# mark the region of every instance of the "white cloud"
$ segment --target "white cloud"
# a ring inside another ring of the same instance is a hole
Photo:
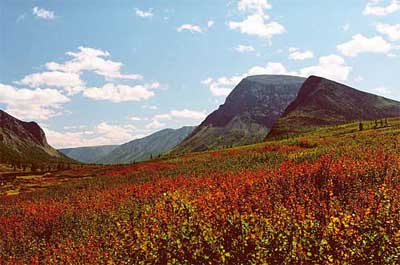
[[[387,54],[392,49],[391,44],[384,40],[381,36],[377,36],[369,38],[359,34],[353,36],[351,40],[345,43],[338,45],[337,47],[340,52],[346,56],[352,57],[356,57],[359,53],[382,53]]]
[[[177,28],[178,33],[179,32],[181,32],[186,30],[191,32],[192,33],[201,33],[202,31],[201,27],[196,25],[188,24],[184,24]]]
[[[251,75],[299,75],[295,72],[291,72],[287,70],[285,66],[281,63],[272,62],[268,62],[266,66],[265,67],[259,66],[255,66],[249,69],[246,75],[246,76]]]
[[[201,121],[206,117],[206,115],[205,111],[198,111],[186,109],[181,109],[183,110],[171,110],[170,112],[154,115],[156,116],[152,117],[151,122],[145,126],[146,129],[150,129],[154,130],[157,129],[164,128],[167,126],[166,121],[178,122],[184,120],[185,122],[190,121],[200,122]]]
[[[201,120],[203,120],[206,116],[205,112],[203,111],[197,111],[185,109],[181,110],[173,110],[169,112],[168,113],[155,115],[153,119],[159,121],[169,120],[180,119]]]
[[[135,116],[131,116],[127,118],[131,121],[139,121],[143,120],[139,117]]]
[[[213,27],[215,23],[214,22],[213,20],[209,20],[207,23],[207,27],[209,28]]]
[[[332,54],[327,56],[320,57],[317,65],[304,68],[299,71],[299,74],[302,76],[307,77],[311,75],[315,75],[323,77],[337,81],[346,81],[351,71],[351,67],[346,64],[345,60],[341,57],[337,55]]]
[[[267,10],[272,8],[272,7],[267,0],[240,0],[237,7],[239,11],[246,12],[248,13],[247,17],[243,20],[238,22],[236,21],[229,21],[228,24],[229,28],[233,30],[238,30],[244,34],[252,35],[268,39],[270,40],[274,35],[284,34],[286,30],[283,25],[275,21],[267,22],[269,20],[269,16],[264,12]]]
[[[299,51],[299,49],[295,48],[290,48],[289,51],[289,59],[298,61],[301,60],[309,59],[314,57],[314,53],[310,50],[307,50],[303,52]]]
[[[363,81],[365,79],[361,76],[358,76],[354,77],[354,82],[357,82],[358,83]]]
[[[167,125],[164,123],[162,123],[157,120],[153,120],[153,121],[146,125],[145,128],[148,129],[159,129],[164,127]]]
[[[128,86],[130,85],[119,85],[108,83],[101,87],[94,87],[88,88],[83,92],[84,96],[96,100],[108,100],[116,103],[120,102],[129,101],[137,101],[149,99],[150,97],[154,96],[154,92],[151,90],[155,89],[160,88],[160,83],[154,83],[142,85]]]
[[[366,5],[363,11],[363,15],[385,16],[396,12],[400,10],[400,1],[396,0],[392,0],[387,6],[379,6],[380,0],[370,0]]]
[[[40,8],[36,6],[32,9],[32,14],[39,18],[47,20],[52,20],[56,18],[55,13],[52,11],[47,10],[43,8]]]
[[[39,87],[44,85],[47,86],[62,87],[70,94],[75,94],[83,90],[85,83],[80,79],[80,75],[76,73],[63,72],[57,71],[48,72],[36,73],[25,76],[22,80],[16,83],[27,85],[31,87]]]
[[[63,148],[101,145],[120,144],[130,141],[137,138],[142,135],[136,134],[137,131],[134,126],[130,125],[116,125],[110,124],[106,122],[102,122],[88,130],[74,131],[64,131],[62,132],[50,129],[46,126],[42,126],[44,130],[48,140],[49,144],[57,148]]]
[[[239,52],[242,53],[247,52],[251,52],[255,51],[255,48],[253,46],[247,45],[240,45],[234,48],[234,49]]]
[[[268,2],[267,0],[240,0],[238,3],[238,10],[243,11],[253,11],[257,13],[262,14],[264,13],[264,10],[271,9],[272,7]]]
[[[346,24],[342,26],[341,29],[345,32],[349,31],[350,27],[350,24]]]
[[[122,63],[105,59],[105,58],[110,56],[109,52],[93,48],[85,47],[79,47],[79,52],[67,52],[66,54],[73,58],[62,63],[50,62],[46,63],[45,66],[48,71],[30,74],[26,76],[21,80],[15,83],[27,85],[31,87],[49,86],[52,87],[61,87],[67,91],[70,96],[85,90],[86,83],[81,78],[82,72],[92,72],[104,77],[107,80],[123,79],[130,80],[138,80],[144,78],[138,74],[122,74],[120,70],[123,64]]]
[[[44,89],[36,88],[35,90],[23,88],[19,89],[8,85],[0,84],[0,102],[7,105],[6,112],[21,119],[47,120],[48,119],[55,116],[60,115],[60,111],[61,105],[69,101],[69,99],[57,90],[53,89]]]
[[[210,78],[207,79],[201,82],[204,85],[208,86],[209,89],[214,96],[226,96],[232,91],[233,87],[237,84],[242,80],[244,76],[242,75],[237,75],[239,76],[225,77],[221,77],[216,79]]]
[[[390,95],[391,93],[391,91],[387,88],[383,86],[379,86],[381,87],[378,87],[374,90],[378,93],[384,95]]]
[[[59,71],[71,73],[80,73],[83,71],[92,71],[97,74],[103,76],[108,79],[119,79],[136,80],[144,78],[140,75],[136,74],[122,74],[120,70],[123,64],[122,63],[104,59],[106,57],[110,56],[110,52],[92,48],[79,46],[79,52],[66,52],[67,55],[74,58],[61,64],[54,62],[50,62],[46,64],[47,69],[53,71]]]
[[[132,139],[132,127],[121,126],[115,125],[111,125],[106,122],[102,122],[96,126],[95,131],[95,132],[103,137],[112,140],[110,141],[119,142]]]
[[[153,14],[151,10],[147,11],[139,10],[141,9],[136,8],[135,10],[135,14],[140,17],[145,18],[149,18],[153,17],[154,14]]]
[[[255,66],[250,68],[246,73],[229,77],[224,76],[216,79],[211,78],[201,81],[202,84],[208,87],[208,88],[214,96],[227,96],[238,83],[245,77],[253,75],[288,75],[308,77],[311,75],[315,75],[338,81],[346,81],[352,69],[350,66],[348,66],[343,58],[337,55],[332,54],[330,55],[320,57],[317,64],[294,71],[289,71],[282,63],[276,62],[269,62],[264,66]]]
[[[376,30],[382,34],[383,34],[389,37],[390,40],[395,41],[400,40],[400,24],[395,24],[393,25],[381,23],[378,23],[376,26]]]
[[[282,34],[286,32],[285,27],[278,23],[274,21],[270,22],[266,22],[264,16],[260,14],[254,14],[249,16],[244,20],[240,22],[229,21],[228,25],[230,29],[237,30],[244,34],[253,35],[264,38],[271,39],[275,35]]]

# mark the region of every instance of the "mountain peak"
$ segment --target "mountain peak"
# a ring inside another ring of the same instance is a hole
[[[18,161],[45,163],[49,161],[58,161],[59,159],[71,162],[71,161],[58,152],[49,145],[48,145],[44,131],[41,128],[36,122],[24,122],[10,115],[4,111],[0,110],[0,162],[9,161],[13,160]]]
[[[268,138],[297,133],[309,130],[315,127],[340,124],[357,120],[369,120],[400,116],[400,102],[392,100],[355,89],[331,80],[316,76],[310,76],[304,83],[300,89],[297,97],[286,109],[280,119],[276,122],[268,136]]]
[[[178,153],[196,151],[202,151],[221,148],[233,145],[241,145],[254,143],[262,141],[269,130],[291,101],[296,97],[299,90],[305,79],[300,77],[281,75],[256,75],[247,77],[242,80],[238,84],[227,97],[225,103],[207,117],[185,140],[174,149],[173,153]]]

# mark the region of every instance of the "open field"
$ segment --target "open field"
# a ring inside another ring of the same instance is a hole
[[[387,126],[368,121],[360,132],[358,123],[319,129],[299,137],[237,148],[166,158],[126,166],[90,166],[58,172],[43,176],[21,176],[11,181],[3,181],[0,191],[0,264],[7,264],[94,264],[217,264],[400,264],[400,119],[390,119]]]

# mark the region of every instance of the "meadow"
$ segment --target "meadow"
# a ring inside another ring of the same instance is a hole
[[[84,166],[50,174],[45,176],[20,179],[7,184],[8,190],[4,189],[0,196],[0,264],[301,264],[400,264],[400,119],[389,119],[386,125],[370,121],[363,122],[362,131],[358,122],[340,126],[321,128],[297,137],[254,145],[173,157],[168,156],[146,162],[129,165],[103,166]],[[27,183],[40,188],[26,188]]]

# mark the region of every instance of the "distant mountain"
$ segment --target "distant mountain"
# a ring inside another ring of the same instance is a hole
[[[303,84],[296,99],[289,105],[280,119],[275,124],[266,139],[285,137],[288,135],[302,133],[319,126],[343,124],[350,121],[365,120],[369,120],[400,116],[400,102],[357,90],[348,86],[323,78],[315,76],[311,76]]]
[[[118,145],[105,145],[101,146],[81,147],[74,148],[70,148],[60,149],[58,150],[67,156],[78,161],[86,163],[94,163],[101,159],[118,147]]]
[[[49,145],[44,132],[36,122],[25,122],[15,118],[4,111],[0,110],[0,163],[9,163],[16,162],[41,164],[53,162],[70,162],[72,161],[56,150]]]
[[[249,144],[255,143],[263,141],[270,129],[291,101],[295,99],[299,90],[305,79],[300,77],[277,75],[259,75],[257,76],[250,76],[244,79],[237,85],[226,99],[225,103],[212,113],[195,129],[191,135],[187,138],[172,151],[174,153],[194,152]]]
[[[132,141],[119,146],[105,156],[96,161],[97,163],[110,164],[114,164],[129,163],[141,161],[146,160],[164,153],[169,151],[178,144],[190,134],[194,129],[194,127],[187,127],[189,126],[178,129],[165,129],[152,134],[146,137],[140,139],[136,139]]]

